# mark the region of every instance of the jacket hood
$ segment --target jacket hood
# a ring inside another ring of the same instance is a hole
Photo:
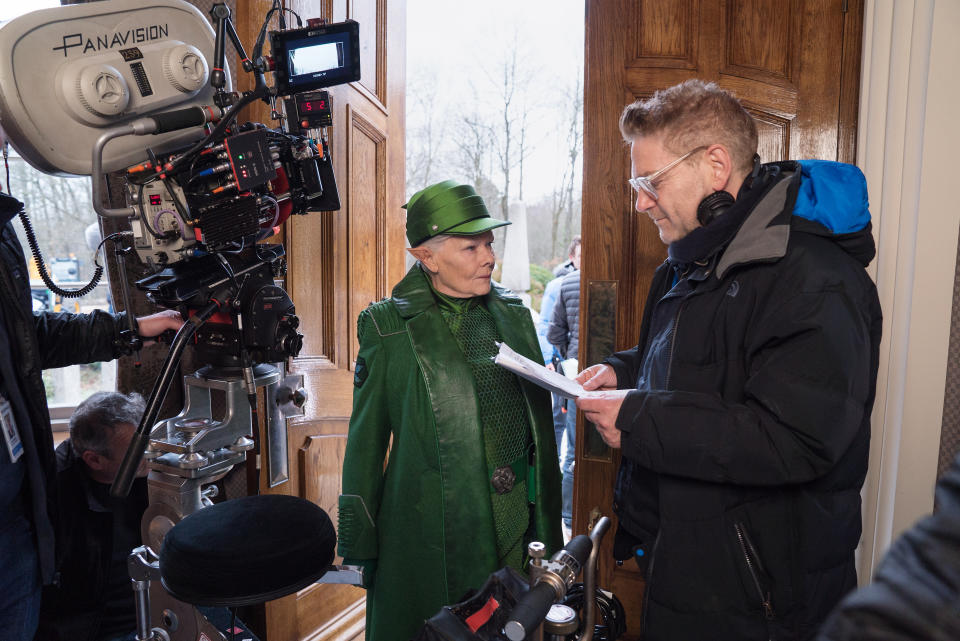
[[[860,169],[854,165],[822,160],[803,160],[798,163],[801,169],[801,178],[794,210],[793,230],[828,237],[865,267],[871,262],[876,252],[869,209],[866,180]]]
[[[860,169],[853,165],[825,160],[803,160],[798,162],[801,172],[800,183],[793,211],[794,215],[818,223],[835,235],[844,235],[864,230],[870,222],[866,181]]]
[[[785,255],[791,233],[807,233],[828,238],[865,267],[876,254],[868,206],[866,181],[860,169],[853,165],[825,160],[804,160],[764,164],[751,189],[761,190],[761,194],[747,199],[753,203],[752,210],[724,252],[717,266],[717,276],[722,277],[732,266],[756,261],[777,260]]]

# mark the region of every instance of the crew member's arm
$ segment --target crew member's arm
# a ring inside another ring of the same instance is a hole
[[[543,296],[541,300],[540,314],[536,326],[536,331],[541,349],[544,364],[553,369],[552,361],[554,354],[557,354],[557,350],[549,341],[547,337],[551,319],[553,313],[559,286],[561,279],[552,279],[545,287]]]
[[[921,520],[895,541],[883,559],[871,584],[847,596],[833,612],[819,632],[818,641],[882,641],[951,640],[960,638],[960,619],[956,606],[960,598],[960,458],[956,458],[952,466],[936,485],[936,513]]]
[[[566,353],[569,342],[569,327],[565,299],[562,287],[556,299],[551,316],[550,324],[547,331],[547,337],[550,343],[557,347],[562,357],[566,358]]]
[[[391,432],[387,403],[388,393],[400,393],[390,389],[386,360],[381,339],[369,311],[363,311],[358,320],[358,336],[360,345],[356,363],[353,404],[342,474],[342,492],[339,498],[338,523],[338,551],[346,564],[361,565],[365,570],[365,588],[372,585],[378,554],[377,518],[383,487],[384,460]]]
[[[767,313],[750,327],[744,365],[748,372],[741,402],[725,401],[719,394],[682,391],[608,391],[585,395],[577,403],[609,443],[619,443],[625,455],[652,471],[717,482],[759,485],[806,482],[830,471],[860,432],[864,410],[873,392],[871,385],[877,357],[871,332],[879,333],[879,324],[868,328],[859,306],[841,288],[813,291],[801,289],[789,298],[769,305]]]
[[[113,314],[100,310],[84,314],[41,312],[35,312],[33,316],[40,349],[39,360],[43,369],[62,367],[70,365],[112,360],[122,355],[122,346],[119,333],[127,327],[126,314]],[[177,330],[184,323],[179,313],[172,310],[166,310],[137,319],[140,335],[146,337],[156,336],[168,329]]]

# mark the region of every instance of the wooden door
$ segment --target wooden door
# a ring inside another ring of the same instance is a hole
[[[289,480],[271,489],[266,474],[260,473],[260,492],[298,495],[318,503],[336,523],[341,469],[352,403],[354,361],[357,353],[356,317],[371,302],[388,295],[403,274],[404,226],[404,181],[405,1],[395,0],[288,0],[285,5],[303,18],[322,17],[333,23],[351,18],[360,23],[361,81],[330,88],[334,124],[330,132],[334,167],[342,205],[341,211],[317,213],[289,219],[282,233],[288,261],[286,287],[297,309],[305,344],[299,357],[287,365],[292,373],[303,374],[308,397],[305,416],[289,419],[287,429]],[[363,638],[365,591],[351,586],[318,584],[265,605],[266,641],[339,640]],[[271,0],[237,0],[238,30],[244,43],[253,42]]]
[[[644,300],[654,271],[667,255],[653,223],[633,211],[632,193],[626,182],[629,175],[629,149],[623,143],[616,123],[625,104],[692,77],[712,80],[735,93],[758,122],[761,160],[816,158],[854,162],[863,0],[587,0],[584,145],[582,314],[580,363],[595,364],[613,349],[626,349],[636,344]],[[611,514],[612,494],[620,454],[605,447],[592,425],[582,425],[578,432],[575,490],[574,532],[583,532],[597,514]],[[611,561],[610,548],[613,537],[608,534],[601,560],[600,584],[613,589],[627,609],[628,632],[638,633],[643,580],[633,563],[617,567]]]

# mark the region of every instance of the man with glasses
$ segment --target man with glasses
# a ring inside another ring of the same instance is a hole
[[[642,622],[646,640],[809,639],[838,600],[856,585],[854,554],[861,532],[860,490],[865,478],[882,319],[875,287],[864,268],[875,255],[864,178],[856,167],[825,161],[759,163],[756,125],[735,97],[711,83],[691,80],[626,106],[619,125],[629,144],[637,211],[651,218],[668,250],[668,260],[656,271],[646,303],[638,345],[582,372],[578,378],[588,392],[577,404],[608,443],[623,453],[613,504],[620,522],[613,550],[618,559],[635,558],[646,574]]]

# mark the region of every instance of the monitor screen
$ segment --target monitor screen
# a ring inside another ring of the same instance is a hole
[[[276,78],[279,95],[290,95],[359,80],[360,73],[358,37],[358,23],[350,20],[344,22],[318,27],[271,33],[274,56],[277,60]]]
[[[343,45],[338,42],[306,46],[291,50],[289,55],[291,72],[291,76],[297,77],[306,74],[342,68],[344,64]]]

